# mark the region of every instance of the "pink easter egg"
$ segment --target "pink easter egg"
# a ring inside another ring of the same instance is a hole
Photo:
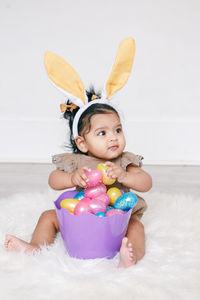
[[[89,205],[92,211],[92,213],[104,212],[105,214],[107,207],[107,205],[103,202],[100,200],[93,199],[89,201],[91,202],[90,203]]]
[[[95,186],[101,181],[102,177],[102,173],[98,170],[93,170],[89,171],[85,171],[85,173],[88,179],[87,183],[86,181],[87,187],[93,187]]]
[[[84,193],[87,198],[91,198],[91,199],[96,197],[102,194],[102,193],[106,193],[106,186],[102,183],[100,183],[94,187],[90,187],[86,188],[86,189]]]
[[[102,194],[92,199],[97,200],[99,200],[103,202],[107,205],[111,204],[110,203],[110,197],[107,195],[109,194],[103,193]]]
[[[81,202],[88,202],[92,199],[88,198],[85,197],[81,199]]]
[[[79,215],[85,212],[92,212],[92,210],[90,206],[91,199],[85,198],[83,198],[75,207],[74,211],[74,215]]]
[[[115,215],[119,215],[126,214],[126,212],[122,210],[118,209],[112,209],[108,211],[107,210],[106,215],[107,217]]]

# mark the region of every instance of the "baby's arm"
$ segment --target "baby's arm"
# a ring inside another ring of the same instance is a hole
[[[146,192],[151,189],[152,185],[152,179],[150,175],[139,167],[132,165],[128,165],[126,171],[125,171],[119,166],[115,164],[110,162],[108,162],[104,163],[110,167],[108,168],[107,169],[107,175],[112,178],[115,178],[125,186],[139,192]]]
[[[80,186],[84,188],[86,188],[87,177],[86,176],[84,170],[89,170],[89,168],[87,167],[83,167],[81,168],[74,171],[75,172],[68,173],[64,171],[58,170],[60,169],[55,170],[50,174],[49,179],[49,184],[51,187],[52,188],[56,190],[62,190],[75,187],[76,186]]]

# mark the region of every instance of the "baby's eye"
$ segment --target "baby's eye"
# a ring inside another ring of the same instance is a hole
[[[123,130],[121,128],[117,128],[116,131],[116,133],[119,133]]]
[[[102,136],[106,134],[106,132],[105,131],[101,131],[97,134],[100,136]]]

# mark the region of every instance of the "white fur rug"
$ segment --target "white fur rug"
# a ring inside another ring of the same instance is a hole
[[[66,253],[60,234],[54,244],[48,249],[44,247],[41,254],[31,257],[21,253],[14,253],[6,252],[4,248],[4,239],[6,232],[15,235],[22,239],[29,240],[41,212],[53,207],[52,201],[57,198],[58,192],[48,191],[43,193],[20,194],[0,199],[0,300],[37,300],[42,299],[53,300],[102,299],[153,300],[160,299],[164,300],[181,299],[200,300],[200,200],[184,195],[175,195],[171,196],[166,194],[152,193],[147,194],[145,198],[149,206],[148,210],[142,219],[146,230],[146,255],[137,265],[127,269],[120,269],[116,267],[119,259],[118,255],[112,260],[101,259],[91,260],[77,260],[69,257]]]

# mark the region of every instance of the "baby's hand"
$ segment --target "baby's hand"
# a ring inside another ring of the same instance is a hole
[[[108,161],[104,163],[105,166],[109,166],[108,167],[106,170],[106,172],[107,176],[114,179],[114,178],[118,178],[117,179],[118,182],[122,182],[125,178],[126,176],[126,172],[118,165],[114,163]]]
[[[87,183],[85,183],[89,180],[88,179],[85,173],[86,170],[89,171],[91,170],[87,167],[85,166],[83,167],[78,169],[72,173],[71,180],[73,185],[75,186],[79,186],[85,188],[87,187]]]

